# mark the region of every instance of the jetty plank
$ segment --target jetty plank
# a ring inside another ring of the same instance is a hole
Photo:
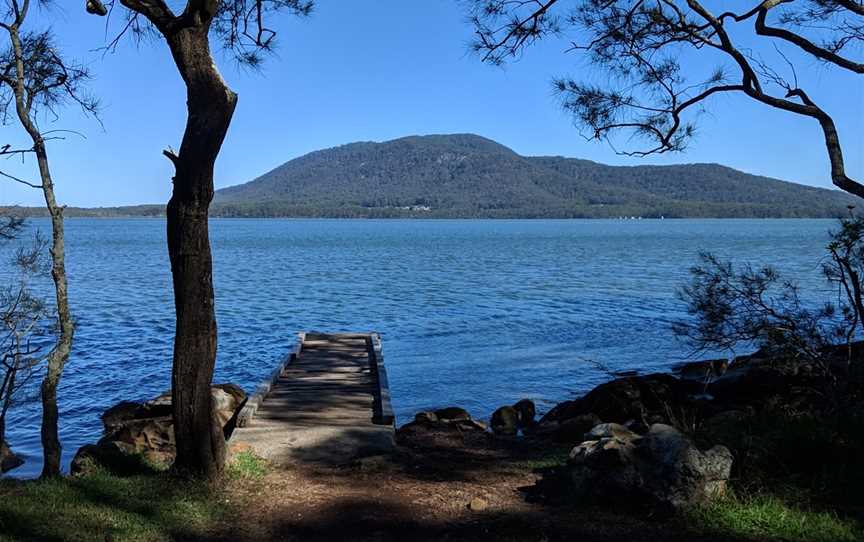
[[[276,464],[303,462],[340,464],[360,456],[389,452],[393,446],[395,422],[383,358],[381,338],[377,333],[300,333],[297,346],[258,388],[238,417],[237,427],[228,442],[232,450],[250,449],[258,455]]]

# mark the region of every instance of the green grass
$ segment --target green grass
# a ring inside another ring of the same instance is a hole
[[[232,459],[227,468],[228,475],[234,478],[257,479],[263,478],[267,471],[267,466],[265,460],[248,451],[244,451],[233,455]]]
[[[543,470],[561,466],[565,464],[569,458],[570,447],[551,447],[544,450],[537,455],[518,462],[519,467],[532,471]]]
[[[791,505],[777,497],[758,494],[752,496],[742,497],[730,496],[687,512],[680,520],[687,529],[704,534],[709,533],[732,539],[745,539],[765,541],[804,542],[854,542],[864,539],[863,527],[852,520],[845,520],[832,513],[810,510],[801,505]]]
[[[118,477],[98,470],[86,476],[45,481],[16,482],[7,480],[0,482],[0,541],[38,540],[43,541],[83,541],[102,540],[125,541],[164,541],[203,536],[227,513],[228,505],[221,494],[206,484],[180,480],[165,474]]]

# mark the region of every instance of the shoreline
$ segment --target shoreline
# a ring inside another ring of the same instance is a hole
[[[332,216],[229,216],[209,215],[209,220],[227,220],[231,221],[250,220],[295,221],[417,221],[440,222],[454,221],[466,222],[485,221],[504,222],[508,221],[517,222],[573,222],[577,221],[592,222],[634,222],[731,221],[835,221],[839,218],[835,216],[803,217],[649,217],[625,218],[601,217],[457,217],[431,216],[403,216],[395,217],[373,216],[344,217]],[[131,220],[166,220],[164,215],[143,216],[139,215],[72,215],[63,216],[65,220],[111,220],[116,219]],[[23,214],[24,218],[40,219],[49,218],[45,213]],[[0,213],[5,211],[0,207]]]

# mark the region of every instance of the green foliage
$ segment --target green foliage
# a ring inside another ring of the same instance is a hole
[[[382,143],[360,142],[311,153],[288,162],[250,182],[217,191],[210,212],[215,217],[393,218],[612,218],[638,216],[649,218],[804,218],[841,216],[856,200],[841,192],[811,187],[748,174],[715,164],[619,167],[563,157],[524,157],[493,141],[470,134],[407,137]],[[88,217],[137,216],[143,217],[164,216],[164,205],[142,205],[130,207],[96,208],[68,208],[65,215]]]
[[[823,410],[812,406],[825,399],[814,397],[806,398],[806,390],[799,390],[798,405],[793,404],[790,398],[766,397],[760,410],[743,414],[740,418],[725,424],[709,424],[700,428],[695,437],[705,447],[722,443],[734,453],[733,478],[739,488],[750,490],[770,487],[776,490],[779,485],[790,488],[797,494],[812,496],[825,503],[864,504],[864,471],[860,467],[860,459],[864,453],[864,412]]]
[[[802,507],[793,506],[774,496],[757,494],[750,496],[737,497],[733,495],[688,511],[680,521],[684,529],[702,534],[711,534],[730,539],[745,539],[765,541],[804,542],[853,542],[861,539],[864,534],[860,525],[852,520],[843,519],[832,513],[812,510]]]
[[[0,541],[43,540],[85,541],[100,540],[131,541],[158,541],[200,537],[207,534],[209,528],[223,517],[227,509],[218,492],[206,484],[180,480],[166,475],[144,475],[118,478],[103,471],[96,471],[86,476],[38,481],[19,482],[8,480],[0,481]]]
[[[541,452],[531,457],[520,462],[519,466],[527,470],[534,471],[539,471],[556,468],[565,465],[569,458],[571,446],[561,447],[547,446]]]
[[[263,216],[355,218],[423,217],[452,218],[616,218],[621,216],[668,217],[838,217],[853,200],[846,194],[750,175],[715,164],[660,166],[614,167],[583,160],[554,157],[523,157],[496,142],[470,134],[407,137],[382,143],[361,142],[314,152],[288,162],[248,183],[217,191],[211,211],[214,216]]]
[[[729,261],[722,261],[710,253],[702,253],[698,265],[691,268],[692,282],[682,288],[680,294],[692,319],[673,323],[673,332],[685,340],[697,351],[721,350],[732,351],[739,345],[747,347],[755,345],[774,356],[813,363],[820,362],[823,350],[837,338],[846,336],[844,321],[837,322],[835,306],[831,302],[812,310],[803,302],[796,284],[784,280],[775,268],[767,266],[757,268],[747,264],[736,267]]]
[[[267,466],[266,461],[253,453],[248,451],[244,451],[233,455],[228,466],[228,475],[234,478],[261,479],[267,472]]]

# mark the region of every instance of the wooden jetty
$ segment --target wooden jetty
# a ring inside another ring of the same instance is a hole
[[[300,462],[340,464],[361,456],[385,453],[393,448],[395,422],[384,363],[380,336],[376,333],[359,334],[355,333],[300,333],[297,345],[248,401],[238,416],[237,425],[228,443],[232,450],[250,449],[258,455],[276,464],[288,464]]]

